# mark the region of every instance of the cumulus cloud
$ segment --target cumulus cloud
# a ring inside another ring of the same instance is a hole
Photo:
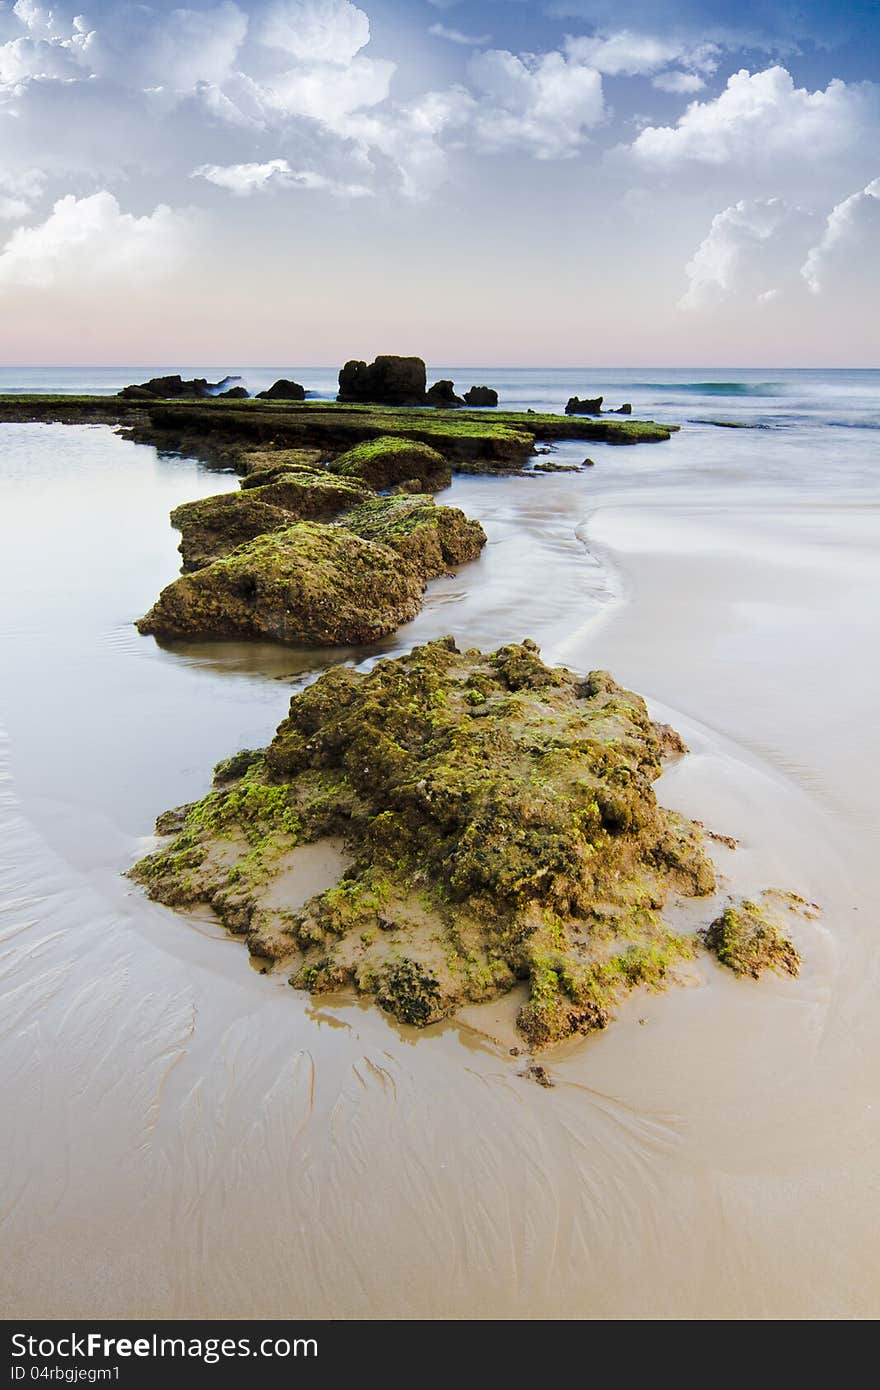
[[[135,287],[161,278],[181,267],[189,248],[190,228],[187,217],[161,204],[149,215],[138,217],[122,211],[115,197],[105,189],[81,200],[70,194],[58,200],[44,223],[15,230],[0,253],[0,287],[49,289],[70,286],[78,287],[116,283]]]
[[[229,165],[206,164],[194,170],[191,176],[202,178],[239,196],[244,196],[280,188],[295,188],[312,191],[324,191],[338,197],[358,197],[371,196],[371,189],[362,184],[341,182],[315,171],[294,171],[287,160],[276,159],[263,163],[244,163]]]
[[[440,38],[461,46],[470,46],[481,47],[486,45],[490,40],[490,36],[486,34],[479,36],[469,35],[456,28],[448,27],[441,23],[435,23],[429,27],[428,31],[432,36]]]
[[[674,126],[644,128],[631,147],[632,156],[644,166],[669,171],[689,163],[707,166],[744,166],[753,171],[777,166],[783,161],[800,161],[803,167],[834,159],[877,134],[880,123],[879,89],[870,83],[850,84],[835,78],[826,88],[812,92],[795,86],[789,71],[778,65],[753,74],[744,69],[731,76],[724,91],[715,100],[692,102]]]
[[[566,40],[566,50],[570,57],[608,75],[649,75],[678,62],[682,67],[711,72],[716,69],[720,50],[714,43],[688,43],[678,39],[661,38],[648,34],[622,30],[605,36],[573,37]]]
[[[469,78],[478,96],[473,111],[473,126],[479,145],[492,151],[515,145],[543,159],[571,157],[583,147],[589,129],[604,120],[605,109],[601,75],[596,69],[556,51],[538,55],[518,56],[506,50],[489,50],[474,57],[469,65]]]
[[[880,177],[834,206],[828,217],[821,239],[808,253],[800,272],[813,294],[818,294],[846,280],[877,295],[880,260]]]
[[[782,198],[742,200],[718,213],[713,219],[709,230],[685,270],[690,285],[678,305],[683,309],[696,310],[710,308],[734,297],[738,302],[767,303],[777,297],[786,284],[796,283],[797,269],[806,249],[815,237],[818,217],[800,208],[789,206]]]
[[[348,0],[277,0],[266,11],[259,33],[260,40],[266,45],[281,50],[303,63],[327,63],[345,67],[370,40],[370,24],[368,15]]]

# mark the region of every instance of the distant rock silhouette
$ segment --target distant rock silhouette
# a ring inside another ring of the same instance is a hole
[[[362,403],[410,406],[424,405],[426,398],[426,368],[424,360],[418,357],[382,355],[369,364],[356,360],[349,360],[340,371],[338,401],[349,403]]]

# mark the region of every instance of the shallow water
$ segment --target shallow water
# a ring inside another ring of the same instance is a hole
[[[778,885],[822,902],[822,919],[793,926],[806,964],[799,980],[736,981],[705,961],[680,990],[630,999],[606,1034],[566,1044],[548,1059],[557,1086],[548,1092],[519,1077],[500,1010],[416,1034],[351,1001],[315,1002],[249,969],[244,948],[202,917],[182,918],[145,900],[120,874],[143,849],[156,812],[205,791],[213,762],[240,747],[265,744],[285,710],[293,683],[331,659],[371,659],[366,651],[303,654],[241,643],[162,649],[130,626],[178,566],[169,508],[237,481],[121,440],[105,427],[3,426],[0,432],[0,505],[4,522],[0,782],[0,1105],[6,1120],[0,1156],[0,1305],[7,1316],[871,1317],[880,1311],[876,1239],[880,1134],[875,883],[880,485],[873,421],[880,417],[880,373],[659,373],[507,374],[521,404],[540,406],[603,388],[658,418],[736,418],[772,428],[738,431],[691,423],[666,446],[561,445],[558,459],[595,458],[593,470],[528,479],[457,478],[446,497],[482,519],[490,539],[483,559],[431,587],[424,613],[381,647],[390,652],[449,631],[467,646],[532,635],[550,660],[610,669],[683,732],[693,753],[663,776],[661,798],[743,843],[716,856],[728,892]],[[698,391],[707,382],[737,383],[737,392]]]

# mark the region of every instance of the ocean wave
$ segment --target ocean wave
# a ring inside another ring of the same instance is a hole
[[[712,396],[730,396],[757,397],[776,396],[783,394],[785,388],[775,383],[713,382],[646,382],[633,383],[633,389],[676,392]]]

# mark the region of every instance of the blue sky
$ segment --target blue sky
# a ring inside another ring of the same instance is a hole
[[[386,351],[417,352],[436,361],[605,365],[880,365],[877,262],[880,245],[880,19],[876,5],[682,3],[672,7],[633,0],[191,0],[190,5],[0,0],[0,360],[12,364],[149,361],[326,363]]]

